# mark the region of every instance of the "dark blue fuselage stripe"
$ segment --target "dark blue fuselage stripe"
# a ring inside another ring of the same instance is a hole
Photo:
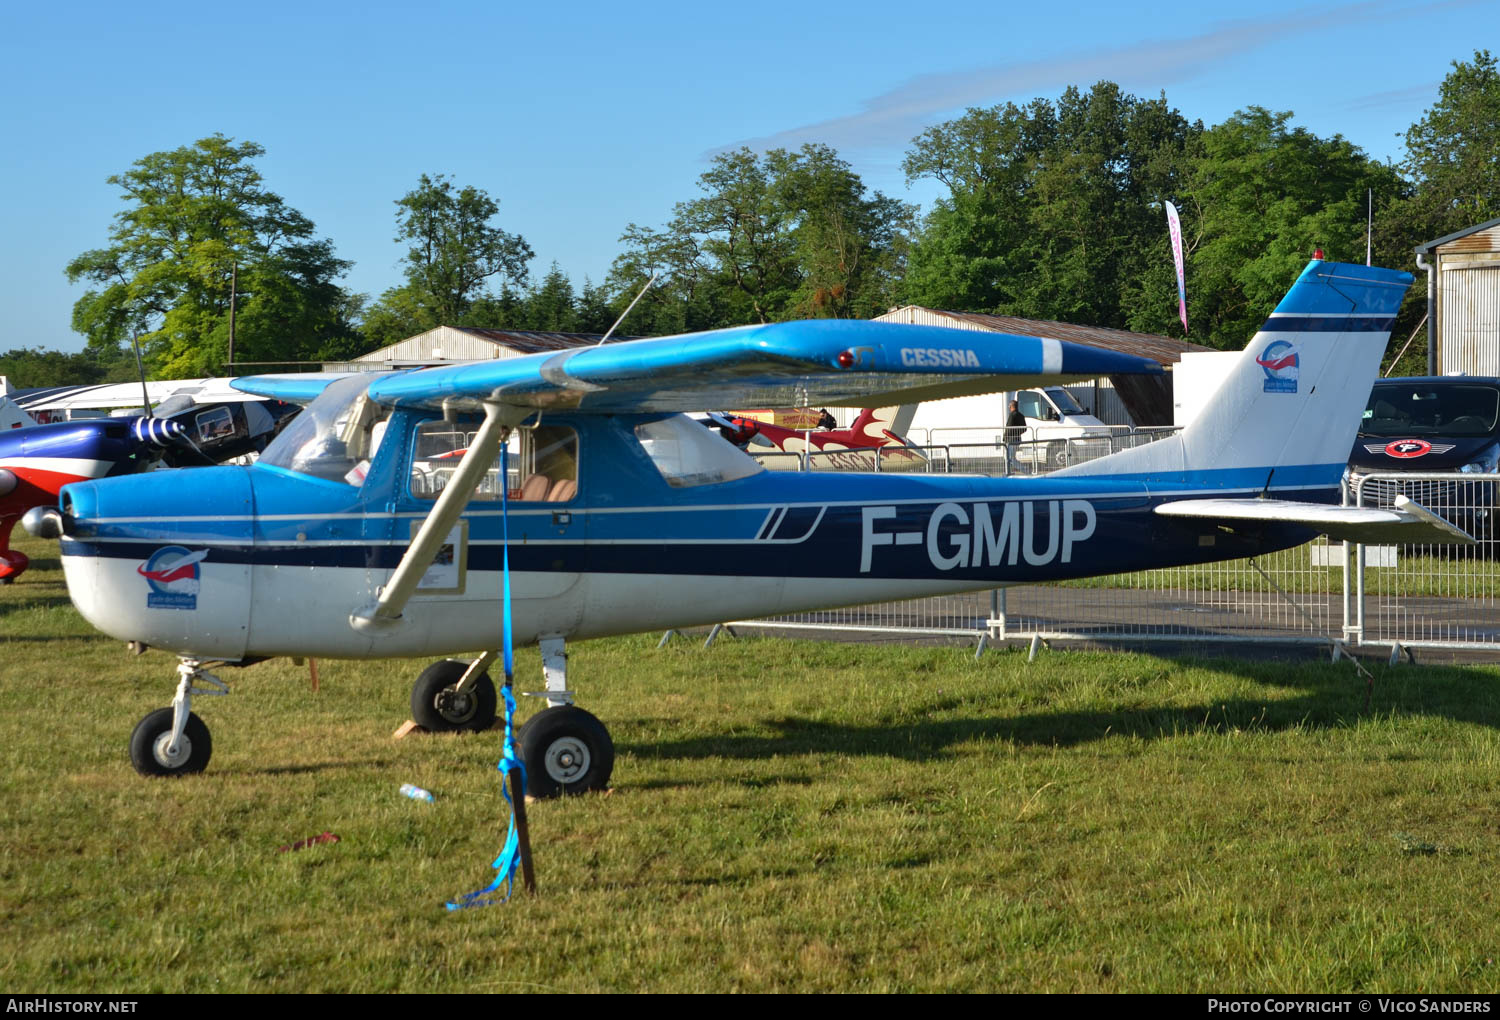
[[[1332,316],[1328,317],[1310,316],[1286,316],[1269,318],[1261,329],[1265,332],[1307,332],[1330,333],[1365,332],[1390,332],[1394,323],[1394,316]]]
[[[1091,501],[1097,521],[1092,533],[1071,545],[1064,563],[1056,500],[1030,500],[1030,525],[999,540],[994,534],[1002,519],[1004,502],[964,501],[962,514],[953,512],[954,503],[927,503],[888,508],[895,512],[867,522],[860,506],[829,507],[809,539],[801,542],[709,541],[673,548],[671,541],[643,542],[577,541],[511,545],[511,570],[523,572],[818,578],[886,578],[984,581],[990,579],[1041,581],[1251,556],[1312,538],[1308,528],[1274,523],[1241,525],[1237,535],[1217,531],[1214,522],[1165,518],[1150,512],[1150,501],[1137,498]],[[394,569],[406,549],[402,544],[317,546],[208,544],[208,563],[290,567],[336,567],[381,571]],[[65,539],[61,550],[64,556],[90,556],[144,562],[154,548],[151,543]],[[500,571],[503,547],[497,544],[469,544],[467,562],[469,571]],[[988,543],[1000,542],[998,553],[981,541],[978,521],[969,514],[979,502],[993,507]],[[178,535],[171,544],[202,547],[190,537]],[[914,536],[911,542],[894,542],[895,535]],[[1213,535],[1213,545],[1199,545],[1204,535]],[[867,554],[869,569],[860,569]]]

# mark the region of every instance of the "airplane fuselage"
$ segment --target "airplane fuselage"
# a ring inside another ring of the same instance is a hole
[[[109,635],[197,657],[233,660],[280,655],[364,658],[445,654],[492,646],[500,620],[504,537],[508,530],[515,641],[524,643],[550,636],[581,638],[1247,556],[1306,541],[1307,528],[1271,524],[1251,535],[1152,514],[1154,505],[1189,494],[1254,495],[1267,485],[1265,471],[1200,472],[1168,483],[1111,478],[1037,478],[765,471],[714,484],[669,485],[631,430],[655,416],[548,416],[548,423],[577,430],[577,492],[556,502],[472,502],[455,530],[453,555],[432,569],[396,626],[373,634],[350,627],[349,614],[377,597],[433,503],[412,489],[415,430],[431,413],[397,411],[361,485],[326,480],[273,466],[204,468],[69,486],[62,507],[71,524],[61,546],[71,594],[86,618]],[[1327,500],[1335,495],[1326,471],[1302,479],[1278,477],[1278,496]],[[162,503],[163,485],[174,494],[170,508]]]

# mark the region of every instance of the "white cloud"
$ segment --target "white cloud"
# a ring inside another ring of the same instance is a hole
[[[797,127],[767,136],[742,140],[710,152],[707,156],[743,146],[759,151],[774,148],[794,148],[809,142],[825,143],[841,150],[865,150],[904,146],[934,120],[971,106],[988,105],[1012,97],[1072,84],[1087,85],[1102,80],[1131,80],[1143,75],[1163,84],[1191,79],[1206,69],[1278,41],[1355,21],[1411,16],[1417,9],[1387,0],[1369,0],[1331,8],[1324,6],[1305,8],[1274,21],[1254,19],[1224,22],[1199,35],[1176,39],[1153,39],[1116,48],[954,72],[920,75],[885,93],[863,101],[863,111]]]

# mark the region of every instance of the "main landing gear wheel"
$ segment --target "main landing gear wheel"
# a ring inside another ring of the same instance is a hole
[[[496,720],[497,693],[488,673],[481,673],[467,692],[460,692],[455,688],[469,667],[465,662],[446,660],[430,665],[416,680],[411,695],[412,720],[425,729],[434,732],[447,732],[463,730],[478,732],[490,728]]]
[[[526,768],[528,793],[541,799],[605,789],[611,776],[614,760],[614,747],[607,730],[597,717],[572,705],[547,708],[531,718],[521,729],[518,736],[519,751]]]
[[[174,709],[169,707],[154,711],[143,718],[133,732],[130,743],[131,763],[141,775],[151,777],[180,776],[204,771],[211,755],[212,746],[208,728],[196,714],[189,714],[183,733],[175,750],[171,747],[174,716]]]

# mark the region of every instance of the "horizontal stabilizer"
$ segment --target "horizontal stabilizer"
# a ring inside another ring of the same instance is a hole
[[[1270,499],[1196,499],[1167,502],[1156,507],[1154,512],[1165,516],[1215,521],[1229,527],[1255,522],[1294,524],[1309,527],[1335,540],[1372,544],[1476,544],[1474,537],[1419,504],[1404,497],[1397,497],[1395,508],[1351,507]]]
[[[251,376],[233,379],[231,385],[242,392],[304,406],[319,396],[328,385],[350,373],[295,373],[291,374]]]

